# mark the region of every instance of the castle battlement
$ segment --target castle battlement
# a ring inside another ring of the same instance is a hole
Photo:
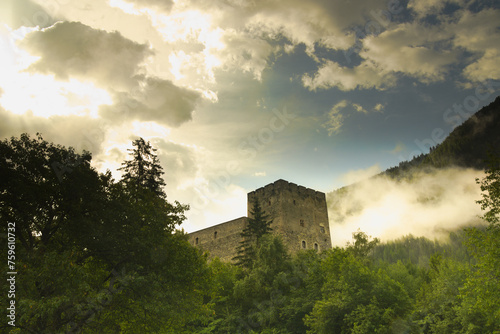
[[[307,249],[314,249],[318,251],[332,248],[325,193],[321,192],[280,179],[272,183],[248,193],[247,202],[248,216],[250,217],[254,199],[257,198],[263,210],[272,220],[271,226],[273,233],[281,236],[284,243],[292,253]],[[207,251],[212,258],[216,256],[225,261],[230,261],[236,254],[236,249],[239,245],[241,240],[241,233],[248,222],[248,217],[241,217],[237,219],[206,228],[196,232],[190,233],[190,243]]]
[[[274,195],[276,193],[286,191],[297,194],[298,196],[305,197],[310,197],[321,201],[326,198],[325,193],[289,182],[283,179],[279,179],[273,183],[267,185],[263,187],[257,189],[247,194],[250,198],[256,195],[260,197],[265,196],[265,197]]]

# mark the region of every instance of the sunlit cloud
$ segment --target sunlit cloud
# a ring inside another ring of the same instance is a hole
[[[418,173],[410,180],[398,181],[382,176],[362,181],[346,188],[341,194],[331,193],[327,196],[329,210],[330,226],[334,245],[342,246],[351,239],[352,232],[360,229],[372,236],[380,238],[384,241],[395,239],[403,235],[425,236],[431,239],[447,235],[448,231],[460,228],[472,223],[477,223],[481,210],[476,201],[480,196],[481,191],[475,181],[476,177],[482,178],[483,172],[469,169],[455,169],[451,168],[446,170],[438,170],[432,173]],[[364,171],[352,171],[353,175],[357,174]]]
[[[53,76],[23,73],[19,73],[15,76],[10,78],[12,80],[6,85],[2,85],[3,93],[0,99],[0,104],[6,109],[16,114],[20,114],[30,113],[36,116],[48,118],[55,115],[66,115],[89,116],[93,118],[98,118],[98,110],[100,106],[112,104],[112,100],[109,94],[104,90],[98,88],[92,83],[86,83],[75,80],[70,80],[66,82],[55,81]]]
[[[349,184],[353,184],[357,182],[363,181],[369,178],[382,172],[380,165],[378,163],[365,169],[359,169],[350,171],[341,176],[340,178],[343,183],[349,185]]]
[[[53,75],[46,75],[28,72],[27,68],[41,58],[33,56],[18,47],[17,42],[36,29],[19,29],[14,31],[4,28],[1,32],[1,40],[0,67],[2,74],[0,78],[0,87],[2,91],[0,98],[0,104],[7,110],[15,114],[21,115],[27,113],[37,116],[48,118],[55,115],[66,115],[89,116],[95,119],[98,115],[98,110],[101,105],[108,105],[113,102],[108,92],[95,86],[92,82],[85,82],[74,79],[63,81],[56,80]]]
[[[21,2],[9,0],[19,17],[8,17],[5,25],[0,25],[0,94],[1,132],[6,136],[42,131],[48,140],[93,152],[93,163],[102,171],[110,169],[115,175],[134,139],[140,136],[149,140],[158,148],[167,183],[169,198],[192,204],[188,226],[201,228],[245,214],[246,192],[253,190],[248,182],[272,177],[281,178],[289,171],[290,181],[304,185],[313,178],[354,180],[400,162],[395,155],[412,147],[416,137],[428,138],[428,129],[438,127],[431,101],[452,104],[458,95],[471,93],[462,87],[475,87],[473,82],[498,78],[499,36],[498,10],[486,4],[473,11],[461,0],[431,0],[398,2],[399,12],[381,22],[373,15],[392,10],[387,0],[350,0],[347,7],[343,1],[311,0],[241,1],[205,0],[83,0],[79,2],[34,0],[24,1],[26,8],[17,8]],[[286,124],[271,111],[284,106],[298,117]],[[260,138],[269,128],[287,125],[274,133],[272,142],[263,145]],[[381,218],[391,210],[369,207],[366,215]],[[227,175],[231,162],[240,166],[238,172]],[[365,27],[383,23],[379,30],[367,31]],[[33,19],[35,13],[43,13],[43,23]],[[362,149],[373,145],[373,155]],[[413,131],[400,131],[409,125]],[[240,189],[246,183],[250,189]]]

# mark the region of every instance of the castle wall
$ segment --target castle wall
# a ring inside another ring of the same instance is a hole
[[[284,180],[280,180],[248,193],[248,216],[250,218],[253,205],[253,199],[257,197],[263,210],[273,221],[271,226],[274,234],[280,235],[291,253],[295,253],[303,249],[315,249],[320,251],[332,248],[325,194]],[[191,244],[209,252],[210,258],[217,257],[224,261],[231,262],[241,241],[241,233],[248,222],[248,217],[241,217],[227,222],[198,231],[189,234],[189,240]]]
[[[247,217],[240,217],[240,218],[200,230],[189,234],[189,242],[194,246],[196,246],[205,251],[209,251],[209,258],[218,257],[223,261],[230,262],[236,254],[236,249],[239,245],[241,240],[240,234],[245,227],[248,219]]]
[[[312,249],[323,250],[332,248],[329,226],[325,194],[281,179],[273,183],[249,193],[248,196],[248,214],[250,217],[254,198],[257,197],[264,211],[272,217],[273,221],[271,226],[273,229],[273,233],[281,235],[285,243],[293,254],[302,249]]]

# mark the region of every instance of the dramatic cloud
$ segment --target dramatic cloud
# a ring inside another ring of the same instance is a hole
[[[481,177],[482,172],[474,170],[449,169],[447,170],[438,170],[432,173],[422,173],[414,176],[411,181],[398,181],[383,177],[377,177],[369,179],[332,193],[328,193],[327,200],[329,209],[330,227],[334,244],[341,246],[351,239],[352,233],[359,229],[374,237],[378,237],[385,241],[397,238],[409,234],[417,236],[423,236],[433,239],[445,235],[447,231],[453,230],[478,221],[478,217],[481,213],[480,207],[476,202],[480,197],[480,188],[475,182],[475,177]]]
[[[321,183],[318,179],[337,179],[349,169],[357,170],[345,182],[370,173],[399,163],[397,155],[403,149],[414,152],[416,139],[429,138],[429,128],[451,129],[439,112],[465,100],[479,107],[494,98],[493,90],[485,99],[470,90],[479,81],[500,78],[497,65],[500,54],[499,11],[491,3],[456,0],[391,1],[383,0],[276,0],[272,1],[208,0],[81,0],[77,2],[57,0],[6,0],[0,6],[0,108],[2,137],[40,131],[47,140],[92,151],[94,165],[102,171],[108,168],[114,173],[124,159],[132,141],[140,136],[156,145],[166,174],[168,198],[192,204],[187,227],[200,228],[246,214],[246,192],[281,178],[310,187]],[[365,174],[365,166],[373,167]]]
[[[357,88],[364,89],[376,88],[382,90],[395,85],[396,81],[396,77],[392,74],[386,71],[377,69],[372,62],[364,62],[354,68],[344,67],[335,62],[328,60],[321,66],[313,77],[306,74],[302,78],[304,86],[312,90],[321,89],[326,89],[336,87],[343,91],[353,90]]]
[[[43,73],[53,73],[58,77],[66,80],[70,77],[76,77],[82,79],[93,79],[106,87],[113,87],[118,90],[130,89],[136,85],[137,81],[135,77],[141,73],[141,65],[148,56],[153,55],[148,45],[136,43],[126,39],[119,32],[109,33],[101,30],[97,30],[78,22],[60,22],[49,28],[29,34],[22,44],[30,53],[41,58],[31,66],[31,69]]]
[[[121,119],[132,117],[147,121],[154,120],[173,126],[177,126],[191,119],[193,111],[200,96],[197,92],[174,85],[171,81],[153,77],[148,77],[143,65],[147,57],[152,56],[153,52],[147,44],[138,44],[123,37],[117,32],[109,33],[105,31],[95,29],[77,22],[61,22],[49,28],[29,34],[22,44],[28,51],[41,58],[29,67],[33,71],[56,74],[56,78],[67,80],[72,77],[82,80],[91,80],[101,87],[113,92],[115,105],[103,107],[103,115],[108,118]]]
[[[148,77],[141,82],[142,84],[129,92],[118,92],[114,94],[115,105],[109,106],[103,106],[101,109],[101,115],[105,118],[118,123],[126,120],[135,119],[145,121],[155,121],[173,126],[178,126],[187,121],[191,120],[193,111],[200,96],[200,94],[191,90],[175,86],[171,81]]]
[[[440,32],[440,27],[427,28],[414,24],[400,24],[396,28],[385,31],[376,36],[368,36],[363,41],[364,49],[360,52],[360,56],[375,64],[375,67],[382,73],[401,73],[408,76],[413,77],[423,82],[439,81],[445,79],[445,74],[449,71],[448,66],[454,64],[457,60],[458,52],[447,49],[446,43],[443,47],[440,43],[449,36]]]
[[[477,81],[483,81],[487,79],[500,79],[500,69],[498,65],[498,61],[500,57],[500,19],[500,10],[496,9],[487,9],[477,13],[472,13],[467,11],[463,11],[458,22],[449,26],[448,29],[456,34],[453,42],[457,47],[461,47],[473,52],[476,56],[473,61],[464,69],[464,75],[468,80]]]

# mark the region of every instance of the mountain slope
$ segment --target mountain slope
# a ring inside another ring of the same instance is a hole
[[[469,168],[482,169],[486,167],[489,153],[499,155],[500,153],[500,95],[490,104],[484,107],[459,126],[455,128],[443,142],[430,150],[429,154],[423,154],[414,158],[410,161],[406,161],[399,164],[399,166],[387,169],[384,174],[396,178],[403,177],[409,173],[419,169],[423,169],[431,167],[438,168],[444,168],[453,166]]]

